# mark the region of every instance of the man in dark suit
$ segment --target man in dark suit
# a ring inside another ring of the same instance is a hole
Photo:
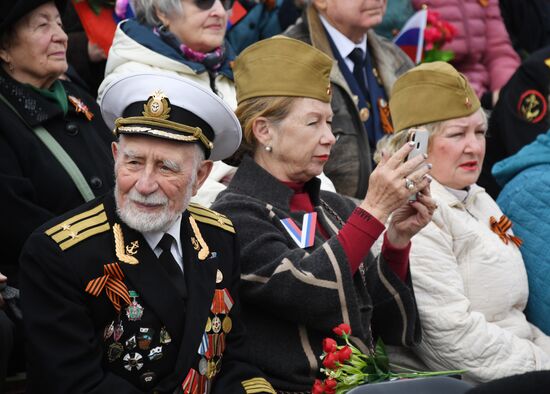
[[[66,393],[129,393],[148,392],[171,393],[275,393],[255,367],[239,361],[245,349],[237,290],[240,275],[237,244],[232,223],[226,216],[188,202],[211,171],[212,161],[230,156],[240,144],[241,132],[238,121],[230,109],[212,92],[184,79],[165,75],[144,74],[123,77],[110,85],[101,100],[102,115],[120,139],[112,145],[116,182],[114,192],[94,200],[46,224],[31,235],[21,256],[21,288],[25,327],[29,342],[29,376],[31,392]]]

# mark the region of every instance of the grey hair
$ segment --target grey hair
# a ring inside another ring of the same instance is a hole
[[[383,151],[391,156],[404,145],[407,140],[409,128],[385,136],[379,140],[377,144],[373,159],[377,164],[381,159],[381,152]],[[428,145],[430,144],[434,136],[441,132],[444,121],[437,121],[423,125],[413,126],[416,128],[424,128],[428,130],[430,136]],[[480,108],[478,111],[480,112],[484,125],[485,130],[487,130],[488,124],[488,118],[484,109]]]
[[[181,15],[183,11],[182,3],[181,0],[130,0],[136,18],[140,23],[147,24],[151,26],[158,26],[162,24],[162,21],[157,17],[157,12],[161,12],[167,15],[175,14],[177,15]]]

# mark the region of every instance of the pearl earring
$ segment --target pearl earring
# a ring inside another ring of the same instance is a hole
[[[264,147],[265,151],[270,152],[272,152],[272,147],[268,145]]]

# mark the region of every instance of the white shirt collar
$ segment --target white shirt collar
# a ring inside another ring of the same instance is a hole
[[[356,44],[329,23],[328,20],[321,15],[319,15],[322,22],[330,37],[338,50],[340,55],[344,60],[350,69],[350,71],[353,71],[353,63],[348,57],[349,55],[356,47],[361,49],[365,55],[366,51],[367,45],[367,35],[365,34],[360,42]]]
[[[183,257],[181,240],[180,233],[182,216],[180,215],[170,228],[165,232],[152,232],[142,233],[145,239],[150,247],[154,252],[157,257],[159,257],[162,250],[156,247],[164,235],[166,233],[170,234],[176,241],[175,245],[176,246],[172,245],[171,251],[179,265],[183,270]]]

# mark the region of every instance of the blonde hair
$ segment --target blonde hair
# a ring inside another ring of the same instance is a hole
[[[381,153],[382,151],[391,156],[406,143],[410,127],[392,134],[384,136],[377,144],[374,156],[374,162],[379,163],[381,159]],[[428,149],[433,137],[442,132],[442,125],[448,120],[437,121],[423,125],[413,126],[415,128],[424,128],[428,130],[430,137],[429,136]],[[485,129],[487,129],[488,121],[487,115],[481,107],[478,111],[481,114]]]
[[[239,120],[243,131],[243,140],[239,152],[244,153],[253,154],[256,149],[258,144],[253,132],[253,125],[255,120],[260,117],[264,117],[273,123],[279,123],[289,114],[294,103],[297,98],[282,96],[280,97],[270,96],[268,97],[255,97],[244,100],[238,106],[235,113]]]

